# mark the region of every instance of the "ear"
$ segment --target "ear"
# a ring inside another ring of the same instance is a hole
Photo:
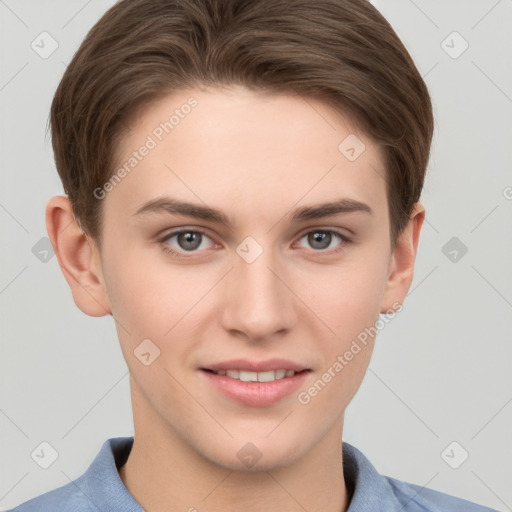
[[[414,267],[420,233],[425,216],[425,209],[420,203],[416,203],[414,207],[409,221],[398,239],[391,256],[390,260],[389,273],[381,308],[381,313],[389,313],[397,309],[398,304],[401,306],[407,294],[413,279]]]
[[[88,315],[96,317],[104,316],[111,313],[108,297],[104,283],[99,250],[95,242],[83,232],[74,215],[69,199],[64,196],[54,196],[48,203],[46,209],[46,222],[48,234],[61,269],[71,289],[74,301],[81,310]]]

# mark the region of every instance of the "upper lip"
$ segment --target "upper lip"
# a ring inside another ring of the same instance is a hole
[[[272,359],[261,361],[254,361],[243,359],[237,359],[228,361],[217,363],[202,367],[202,369],[216,371],[228,370],[233,369],[245,371],[261,372],[270,371],[274,371],[282,369],[298,372],[309,369],[303,365],[284,359]]]

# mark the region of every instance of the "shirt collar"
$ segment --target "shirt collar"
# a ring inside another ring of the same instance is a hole
[[[87,470],[77,481],[78,485],[86,495],[94,510],[105,512],[145,512],[128,491],[119,475],[118,470],[126,461],[133,445],[133,437],[123,437],[111,438],[105,441],[97,455]]]
[[[343,457],[343,469],[345,481],[348,489],[353,493],[350,502],[347,512],[379,512],[383,510],[387,512],[399,511],[404,509],[404,505],[399,502],[391,485],[387,478],[379,474],[375,468],[365,456],[355,447],[343,441],[342,449]]]
[[[126,488],[119,475],[118,470],[126,461],[132,448],[134,440],[133,436],[112,438],[105,441],[100,451],[84,474],[76,482],[92,504],[99,510],[113,512],[121,510],[125,512],[144,512],[140,506]],[[379,512],[383,510],[390,512],[403,510],[404,505],[399,502],[388,479],[378,473],[372,464],[358,449],[343,441],[342,447],[344,476],[351,498],[347,512]]]

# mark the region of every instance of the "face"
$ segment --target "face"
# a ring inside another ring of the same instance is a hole
[[[190,453],[230,469],[249,469],[249,457],[261,457],[257,469],[283,467],[305,456],[326,440],[340,439],[344,411],[362,381],[373,348],[373,337],[360,334],[376,324],[380,314],[402,298],[388,291],[393,262],[381,150],[352,124],[319,101],[284,95],[265,95],[234,87],[227,89],[192,89],[169,96],[140,113],[124,138],[119,157],[120,179],[105,186],[103,236],[101,255],[102,283],[116,324],[123,353],[130,371],[135,430],[176,439]]]

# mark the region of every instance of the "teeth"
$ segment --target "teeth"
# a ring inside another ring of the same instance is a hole
[[[257,374],[257,378],[258,382],[270,382],[276,380],[276,372],[274,371],[267,371],[265,372],[258,372]]]
[[[292,370],[281,369],[274,371],[270,371],[258,372],[231,369],[227,370],[221,370],[213,372],[219,375],[224,375],[228,377],[246,382],[270,382],[288,377],[292,377],[296,372]]]
[[[239,371],[239,380],[246,382],[257,382],[258,378],[258,376],[257,372],[243,371]]]

